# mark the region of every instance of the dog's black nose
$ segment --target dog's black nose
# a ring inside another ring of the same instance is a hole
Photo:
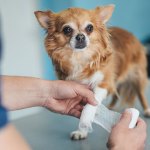
[[[81,42],[85,41],[85,37],[84,34],[79,34],[76,36],[76,40],[79,42]]]
[[[78,49],[82,49],[86,47],[86,39],[85,35],[80,33],[81,34],[79,34],[75,37],[76,39],[76,43],[75,48]]]

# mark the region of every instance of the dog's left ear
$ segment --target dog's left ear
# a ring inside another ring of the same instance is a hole
[[[104,24],[111,18],[115,5],[111,4],[112,5],[109,5],[101,7],[98,7],[94,10],[96,10],[96,14],[99,14],[99,18]]]

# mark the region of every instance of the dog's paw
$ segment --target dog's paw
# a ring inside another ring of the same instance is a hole
[[[74,131],[70,134],[70,138],[73,140],[81,140],[87,138],[88,134],[89,133],[85,131],[81,131],[77,130],[78,131]]]
[[[146,117],[150,117],[150,108],[149,108],[145,110],[144,111],[144,116]]]

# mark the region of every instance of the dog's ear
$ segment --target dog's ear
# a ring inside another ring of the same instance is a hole
[[[104,24],[111,18],[115,5],[111,4],[112,5],[109,5],[101,7],[96,7],[96,8],[95,11],[96,9],[96,14],[100,15],[99,16],[99,18]]]
[[[34,13],[39,23],[43,28],[48,29],[51,23],[54,19],[55,14],[51,11],[44,11],[46,12],[42,11],[38,11],[34,12]]]

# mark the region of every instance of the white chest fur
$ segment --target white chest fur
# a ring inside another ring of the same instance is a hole
[[[100,71],[96,71],[98,72],[95,72],[92,76],[87,79],[85,79],[81,81],[83,84],[87,84],[91,86],[93,90],[96,86],[97,88],[97,85],[101,83],[104,78],[104,74]]]

